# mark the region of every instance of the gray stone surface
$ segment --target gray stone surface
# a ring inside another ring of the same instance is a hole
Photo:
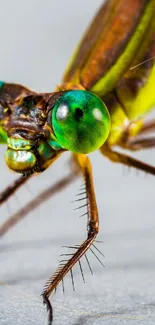
[[[83,284],[78,266],[73,269],[76,291],[72,292],[70,276],[65,277],[65,297],[60,286],[56,294],[53,298],[54,314],[54,324],[87,325],[101,325],[126,324],[153,325],[155,317],[155,225],[154,178],[141,173],[137,173],[133,170],[127,171],[122,166],[113,164],[105,159],[98,153],[92,153],[90,157],[93,165],[95,185],[100,217],[100,233],[98,239],[104,242],[97,245],[105,255],[104,264],[104,269],[89,251],[89,257],[94,273],[92,277],[84,259],[82,261],[86,283]],[[73,211],[76,206],[72,202],[83,181],[79,180],[63,192],[49,200],[40,207],[31,213],[13,229],[0,240],[0,325],[37,325],[46,324],[46,312],[40,297],[41,290],[46,280],[57,267],[60,254],[68,251],[61,245],[71,245],[80,243],[86,234],[86,220],[78,217],[82,211]],[[90,18],[101,1],[77,0],[53,1],[49,0],[5,1],[0,0],[1,15],[0,26],[1,49],[0,54],[0,75],[2,80],[19,82],[39,91],[51,91],[59,81],[68,59]],[[1,223],[44,189],[53,184],[68,172],[68,154],[65,154],[58,162],[41,175],[33,179],[10,200],[8,204],[1,207],[0,219]],[[0,191],[17,176],[7,170],[3,158],[5,147],[0,149]],[[147,151],[134,156],[154,164],[154,151]]]

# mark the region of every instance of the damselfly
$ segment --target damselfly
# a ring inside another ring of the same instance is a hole
[[[60,84],[53,93],[36,93],[20,85],[1,82],[0,86],[0,143],[7,146],[5,160],[8,167],[14,171],[23,175],[0,194],[0,203],[4,202],[23,184],[35,174],[42,172],[60,157],[65,151],[72,151],[71,165],[72,171],[67,184],[81,173],[85,182],[85,188],[83,193],[87,201],[88,236],[81,245],[74,247],[75,251],[66,261],[61,263],[56,271],[47,282],[42,293],[43,300],[48,310],[48,321],[50,325],[53,318],[52,308],[49,297],[66,275],[80,259],[92,245],[97,249],[93,243],[99,231],[99,219],[93,183],[91,164],[87,154],[95,150],[99,149],[101,153],[112,161],[118,163],[141,170],[153,175],[155,174],[155,168],[126,154],[120,153],[119,148],[127,149],[133,151],[155,147],[155,138],[150,136],[150,131],[154,131],[155,121],[145,122],[145,118],[155,103],[154,87],[155,73],[154,57],[155,53],[155,0],[129,0],[109,0],[102,5],[90,27],[77,48]],[[16,220],[11,220],[0,227],[0,235],[4,234]],[[117,151],[114,146],[118,147]]]

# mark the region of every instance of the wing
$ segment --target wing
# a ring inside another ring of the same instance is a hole
[[[133,79],[134,71],[130,72],[128,75],[126,74],[133,65],[140,62],[145,58],[154,53],[153,47],[155,28],[155,0],[107,0],[102,6],[95,17],[75,52],[65,73],[62,84],[62,88],[67,89],[73,87],[82,88],[93,91],[102,98],[104,96],[109,92],[116,90],[117,85],[123,84],[123,78],[130,80]],[[151,73],[154,62],[153,60],[148,64],[144,65],[143,68],[139,69],[139,86],[141,79],[143,84]],[[123,88],[118,92],[123,94]],[[124,97],[126,91],[124,88]],[[137,71],[134,72],[137,75]]]

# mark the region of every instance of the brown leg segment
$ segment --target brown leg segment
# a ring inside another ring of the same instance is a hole
[[[140,129],[140,134],[151,132],[155,132],[155,119],[154,119],[150,121],[145,121],[143,126],[141,130]]]
[[[140,129],[137,135],[135,136],[132,135],[132,121],[131,124],[126,128],[125,128],[121,136],[121,138],[118,144],[115,144],[125,149],[132,150],[130,151],[135,151],[143,149],[147,149],[155,147],[155,136],[153,135],[150,136],[150,132],[151,133],[155,132],[155,120],[150,120],[152,121],[145,121],[144,120],[143,125]],[[131,131],[130,129],[131,127]]]
[[[68,261],[64,265],[60,266],[57,270],[47,282],[44,289],[42,293],[43,298],[43,302],[46,304],[48,313],[48,325],[52,325],[53,315],[52,307],[49,300],[49,297],[63,279],[66,274],[71,271],[73,267],[80,259],[90,247],[97,235],[99,230],[99,223],[97,207],[92,177],[92,170],[91,165],[89,159],[86,155],[78,154],[74,154],[73,158],[76,163],[80,169],[83,175],[85,181],[87,198],[88,216],[88,232],[86,240],[79,246],[78,245],[76,251]]]
[[[16,192],[17,189],[25,183],[26,183],[27,180],[30,179],[31,175],[29,176],[21,176],[5,189],[5,190],[0,193],[0,205],[8,199],[12,194]]]
[[[46,190],[44,191],[40,194],[36,196],[36,197],[14,214],[5,222],[0,226],[0,237],[2,237],[7,232],[17,223],[25,217],[28,213],[32,211],[40,205],[47,200],[52,196],[56,194],[67,186],[73,182],[73,181],[77,176],[76,174],[72,172],[67,176],[62,179],[55,184],[50,187]]]
[[[111,148],[104,145],[100,148],[101,153],[105,156],[107,157],[112,161],[116,163],[121,163],[127,166],[135,168],[143,171],[152,175],[155,175],[155,167],[152,166],[148,164],[136,159],[125,154],[120,153],[111,149]]]
[[[124,144],[122,144],[122,147],[129,150],[133,151],[137,151],[143,149],[148,149],[155,148],[155,137],[151,137],[147,138],[148,137],[144,138],[136,137],[135,138],[130,140],[130,139]]]

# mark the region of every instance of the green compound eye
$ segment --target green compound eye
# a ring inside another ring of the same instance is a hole
[[[55,105],[53,109],[52,116],[52,124],[55,135],[60,145],[64,148],[69,150],[73,152],[82,153],[88,153],[100,148],[107,138],[110,130],[110,116],[108,111],[105,105],[99,97],[92,93],[87,91],[79,90],[73,90],[65,93],[58,101]]]

